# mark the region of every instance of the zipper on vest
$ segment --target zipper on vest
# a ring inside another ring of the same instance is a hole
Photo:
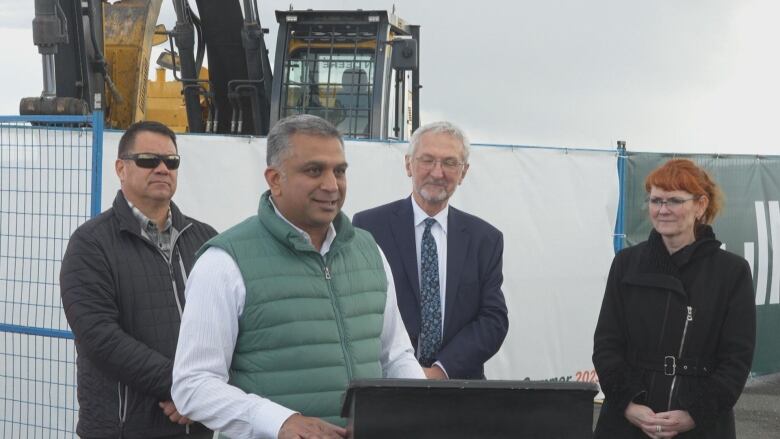
[[[325,275],[326,283],[331,302],[333,308],[339,334],[340,343],[344,357],[347,374],[347,380],[352,381],[353,372],[349,354],[345,342],[345,331],[341,313],[339,312],[337,304],[337,299],[333,291],[331,282],[329,282],[332,278],[330,271],[325,260],[323,258],[323,267]]]
[[[681,359],[682,355],[686,338],[687,332],[689,325],[693,320],[693,310],[692,306],[687,306],[687,314],[679,349],[677,359]],[[675,372],[670,388],[667,411],[671,410],[671,405],[676,383],[678,376]]]

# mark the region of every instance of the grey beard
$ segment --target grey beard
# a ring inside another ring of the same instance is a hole
[[[423,199],[429,202],[436,203],[444,201],[448,199],[450,195],[446,190],[441,190],[434,194],[432,194],[427,188],[423,188],[417,191]]]

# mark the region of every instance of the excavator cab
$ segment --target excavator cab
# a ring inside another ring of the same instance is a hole
[[[283,117],[295,114],[315,114],[328,120],[338,127],[344,136],[354,138],[385,138],[407,139],[411,132],[418,110],[418,87],[413,87],[418,75],[417,50],[418,28],[407,24],[385,11],[308,11],[277,11],[276,15],[279,26],[277,41],[275,71],[271,97],[271,124]]]

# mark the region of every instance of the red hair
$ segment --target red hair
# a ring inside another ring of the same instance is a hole
[[[712,179],[708,173],[688,159],[671,159],[653,171],[645,178],[645,188],[648,194],[653,186],[668,191],[678,190],[687,192],[697,197],[707,196],[709,203],[704,213],[697,223],[702,224],[710,224],[721,210],[723,202],[722,192]]]

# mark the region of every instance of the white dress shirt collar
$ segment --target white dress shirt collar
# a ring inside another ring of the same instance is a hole
[[[320,248],[319,252],[323,257],[327,254],[336,236],[336,231],[332,221],[330,224],[321,248]],[[311,238],[309,234],[294,224],[284,217],[275,205],[272,198],[269,196],[269,200],[277,216],[282,219],[302,235],[302,237],[313,246]]]
[[[420,226],[428,217],[435,219],[436,221],[442,229],[445,235],[447,234],[447,222],[448,218],[449,206],[447,205],[438,213],[432,217],[427,214],[417,203],[413,196],[411,198],[414,220],[414,227]]]

